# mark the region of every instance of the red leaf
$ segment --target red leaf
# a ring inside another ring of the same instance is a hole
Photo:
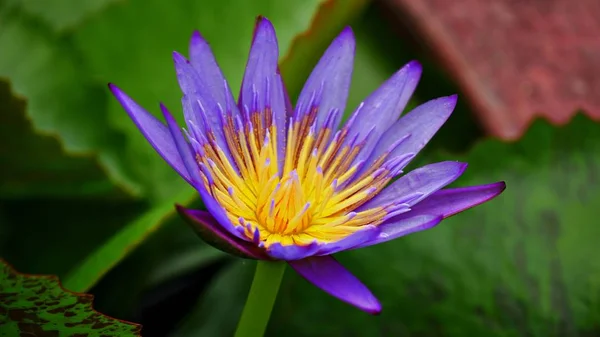
[[[600,1],[594,0],[499,0],[493,1],[471,0],[386,0],[389,5],[403,22],[408,21],[419,37],[429,45],[464,91],[486,129],[492,134],[504,139],[514,139],[520,137],[536,115],[545,117],[554,124],[566,124],[579,108],[592,119],[600,120]]]

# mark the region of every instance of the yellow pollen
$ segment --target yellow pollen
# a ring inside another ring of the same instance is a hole
[[[302,118],[289,122],[286,135],[283,165],[279,167],[277,136],[280,131],[274,123],[271,109],[266,109],[263,113],[251,112],[243,126],[231,116],[226,117],[223,127],[227,149],[221,148],[213,135],[209,135],[203,147],[203,155],[197,154],[195,159],[205,168],[211,179],[200,171],[207,189],[223,208],[234,225],[244,227],[245,235],[252,239],[258,229],[261,241],[267,247],[274,243],[285,245],[307,245],[316,240],[325,243],[340,240],[367,225],[378,225],[389,212],[383,207],[358,210],[390,181],[390,175],[377,169],[386,161],[386,153],[376,160],[372,166],[362,171],[359,163],[355,160],[361,149],[359,144],[347,141],[348,129],[344,128],[336,132],[327,127],[316,129],[315,125],[317,109],[313,109]]]

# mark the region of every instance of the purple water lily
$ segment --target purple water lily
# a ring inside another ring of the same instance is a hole
[[[369,313],[380,313],[381,304],[368,289],[331,256],[337,252],[379,244],[414,232],[432,228],[445,218],[494,198],[505,189],[503,182],[473,187],[442,189],[460,176],[468,166],[464,163],[449,161],[428,165],[403,174],[403,170],[448,118],[455,107],[457,96],[438,98],[420,105],[399,119],[420,78],[422,67],[416,62],[411,62],[399,70],[356,108],[347,122],[340,126],[349,90],[355,49],[355,39],[350,28],[344,29],[326,51],[308,79],[293,109],[278,70],[279,51],[274,28],[266,18],[258,18],[239,98],[236,103],[206,41],[196,32],[191,38],[189,60],[177,52],[173,54],[177,76],[183,95],[182,101],[186,127],[183,132],[167,109],[161,105],[166,125],[151,115],[111,83],[110,89],[157,152],[191,185],[198,191],[208,211],[193,210],[177,206],[181,215],[191,222],[204,240],[225,251],[248,258],[286,261],[303,277],[328,293]]]

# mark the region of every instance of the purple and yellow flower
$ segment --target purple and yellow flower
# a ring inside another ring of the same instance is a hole
[[[208,44],[199,33],[193,33],[189,48],[189,60],[177,52],[173,54],[177,77],[183,94],[182,103],[186,126],[183,132],[165,106],[160,105],[167,124],[162,123],[111,83],[110,89],[157,152],[199,193],[208,211],[193,210],[178,206],[179,212],[192,223],[206,241],[225,251],[248,258],[286,261],[303,277],[328,293],[369,313],[378,313],[382,307],[370,290],[331,256],[337,252],[371,246],[435,226],[445,218],[493,198],[505,190],[504,182],[472,187],[441,189],[455,180],[465,171],[468,164],[450,161],[428,165],[403,174],[404,169],[450,116],[456,104],[456,96],[443,97],[426,102],[399,118],[419,80],[423,68],[416,62],[410,62],[394,74],[355,109],[346,123],[340,126],[349,91],[355,48],[355,39],[350,28],[344,29],[328,48],[311,74],[299,96],[295,108],[291,105],[278,68],[279,51],[274,28],[266,18],[258,18],[237,104]]]

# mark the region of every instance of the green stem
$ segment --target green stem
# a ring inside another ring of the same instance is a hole
[[[280,285],[285,270],[286,262],[258,261],[256,270],[249,294],[234,337],[260,337],[264,335],[269,319]]]

